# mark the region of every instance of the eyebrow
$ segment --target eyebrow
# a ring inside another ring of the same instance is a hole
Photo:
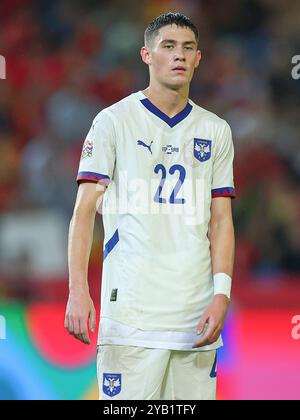
[[[161,44],[170,43],[176,44],[177,42],[176,40],[170,39],[164,39],[166,40],[162,40],[161,43]],[[191,44],[196,45],[196,42],[194,41],[186,41],[182,43],[184,44],[183,45]]]

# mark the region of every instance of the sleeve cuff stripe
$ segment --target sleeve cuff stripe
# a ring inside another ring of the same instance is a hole
[[[221,197],[230,197],[235,198],[236,196],[236,192],[234,188],[230,187],[223,187],[225,188],[221,188],[213,189],[212,192],[212,198]]]
[[[107,184],[109,183],[110,179],[110,177],[106,175],[93,172],[79,172],[76,179],[77,182],[82,181],[91,181],[96,182],[103,181]]]

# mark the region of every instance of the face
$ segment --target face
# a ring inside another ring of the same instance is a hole
[[[141,53],[143,61],[149,65],[150,75],[150,80],[153,81],[153,79],[165,86],[175,89],[179,89],[188,85],[191,81],[195,68],[198,67],[201,57],[201,53],[197,48],[196,38],[192,30],[186,27],[178,27],[176,24],[163,27],[159,30],[158,34],[154,39],[151,46],[142,48]]]

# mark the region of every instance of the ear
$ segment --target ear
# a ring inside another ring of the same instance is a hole
[[[148,65],[151,64],[151,53],[149,48],[145,46],[143,46],[140,51],[141,57],[143,62]]]
[[[196,59],[195,68],[196,68],[198,67],[202,57],[201,51],[199,50],[197,50],[197,55]]]

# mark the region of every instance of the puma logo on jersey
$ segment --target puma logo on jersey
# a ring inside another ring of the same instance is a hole
[[[148,148],[151,154],[152,154],[151,146],[153,142],[152,140],[150,144],[150,145],[145,144],[143,141],[139,140],[138,139],[137,144],[147,148],[147,150]]]

